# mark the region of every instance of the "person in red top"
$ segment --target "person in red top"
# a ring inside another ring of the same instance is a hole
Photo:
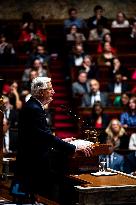
[[[103,45],[106,43],[104,42],[109,42],[111,46],[111,51],[114,55],[115,53],[116,55],[117,49],[113,47],[112,42],[111,34],[110,33],[107,33],[103,36],[103,40],[98,43],[97,52],[98,53],[100,53],[100,55],[103,51]]]

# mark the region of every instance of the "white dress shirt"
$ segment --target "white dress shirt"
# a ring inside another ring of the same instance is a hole
[[[118,93],[117,94],[122,92],[122,84],[120,83],[116,84],[118,83],[115,83],[114,88],[114,93]]]
[[[91,99],[91,106],[93,106],[95,102],[99,101],[100,103],[101,100],[100,95],[100,91],[98,91],[94,94],[92,94]]]

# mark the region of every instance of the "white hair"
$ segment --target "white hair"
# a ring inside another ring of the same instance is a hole
[[[51,78],[45,77],[37,77],[35,78],[34,78],[31,84],[31,92],[32,96],[38,96],[39,95],[39,91],[43,89],[47,89],[48,87],[48,83],[51,82]]]

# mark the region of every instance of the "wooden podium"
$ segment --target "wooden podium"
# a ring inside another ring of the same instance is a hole
[[[132,204],[136,204],[136,177],[131,176],[124,173],[114,171],[115,175],[107,176],[95,176],[91,174],[71,175],[71,177],[74,183],[76,181],[80,182],[80,185],[76,186],[75,185],[75,189],[78,194],[78,204],[81,205],[106,205],[104,204],[113,205],[121,204],[124,205]]]
[[[110,154],[110,147],[112,146],[105,144],[94,143],[96,144],[92,145],[93,147],[92,152],[92,156],[88,157],[85,157],[83,153],[80,153],[75,155],[71,158],[69,160],[69,166],[68,164],[69,169],[69,173],[75,173],[93,171],[98,171],[99,167],[99,155],[105,154],[106,155]]]

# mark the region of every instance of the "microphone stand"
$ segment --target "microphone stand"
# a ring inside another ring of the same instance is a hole
[[[83,120],[69,108],[68,107],[64,105],[60,105],[60,106],[64,111],[67,115],[71,116],[75,121],[76,119],[76,123],[78,121],[80,121],[79,131],[79,135],[86,140],[91,141],[95,143],[99,143],[98,140],[98,136],[100,133],[95,129]]]

